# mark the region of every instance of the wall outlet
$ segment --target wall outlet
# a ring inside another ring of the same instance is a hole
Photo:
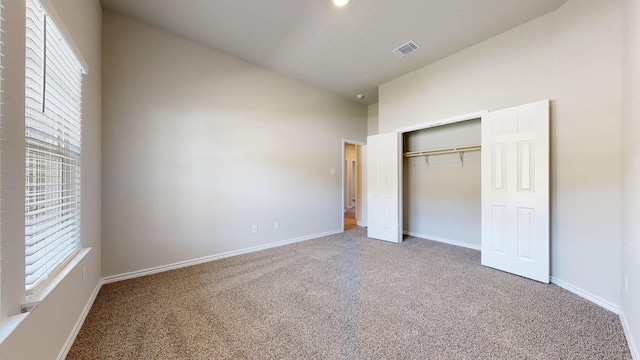
[[[336,170],[332,168],[330,171],[331,175],[335,175],[336,174]]]
[[[625,276],[625,293],[628,293],[629,289],[628,284],[628,276]]]
[[[280,227],[280,226],[279,222],[275,222],[274,225],[274,230],[278,230]]]
[[[254,234],[258,232],[258,225],[252,225],[252,229],[251,230],[253,234],[254,232]]]
[[[86,266],[82,268],[82,283],[84,284],[86,279]]]

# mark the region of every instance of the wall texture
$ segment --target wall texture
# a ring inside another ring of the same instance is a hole
[[[103,19],[103,239],[103,274],[107,276],[125,273],[332,231],[340,230],[342,213],[341,196],[342,138],[364,141],[367,130],[367,109],[358,103],[333,95],[111,12],[105,12]],[[251,227],[258,224],[259,232],[252,234]],[[274,230],[274,222],[280,222],[280,230]]]
[[[367,131],[368,129],[367,135],[370,136],[379,134],[378,129],[379,124],[378,113],[378,103],[375,104],[369,105],[367,111],[368,111],[367,120]]]
[[[570,285],[594,295],[614,306],[620,305],[621,197],[621,97],[622,83],[621,70],[621,7],[619,1],[599,0],[570,0],[556,11],[383,85],[379,89],[379,118],[380,134],[404,127],[486,109],[496,110],[548,98],[552,101],[552,275]]]
[[[623,189],[623,224],[622,229],[623,235],[622,258],[623,265],[622,272],[622,307],[632,348],[635,352],[636,359],[640,359],[640,221],[640,156],[640,8],[640,0],[623,0],[623,7],[623,79],[623,155],[622,159]],[[628,293],[624,287],[625,277],[628,277]]]
[[[93,248],[82,260],[0,346],[0,359],[53,359],[59,355],[67,339],[101,277],[101,83],[101,26],[102,10],[98,0],[50,0],[52,4],[89,66],[89,74],[83,78],[82,179],[82,246]],[[4,90],[6,94],[3,123],[3,166],[3,170],[3,269],[2,310],[4,317],[19,314],[20,305],[24,300],[24,51],[25,4],[23,0],[3,1],[6,8],[3,15],[7,20],[4,61],[6,81]],[[82,283],[82,268],[86,268],[86,281]],[[38,339],[38,345],[34,346],[33,339]]]
[[[481,235],[481,184],[480,151],[463,153],[463,163],[458,154],[447,154],[430,156],[428,165],[424,157],[404,158],[403,172],[403,196],[404,230],[416,236],[436,240],[455,242],[479,248]],[[408,133],[404,137],[404,152],[413,151],[426,151],[455,147],[479,145],[481,141],[480,120],[474,120]]]

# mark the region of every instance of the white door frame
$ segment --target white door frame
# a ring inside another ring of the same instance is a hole
[[[481,119],[483,115],[487,114],[489,111],[488,109],[451,117],[427,123],[420,124],[402,128],[396,130],[399,136],[399,145],[400,149],[404,148],[404,133],[420,130],[457,123],[472,120]],[[404,187],[403,174],[403,156],[402,150],[399,155],[400,157],[398,164],[399,177],[398,181],[399,193],[399,225],[401,234],[405,234],[404,227],[403,200]]]
[[[403,134],[409,132],[426,129],[439,126],[447,125],[455,123],[478,119],[481,119],[481,117],[489,112],[489,110],[482,110],[480,111],[474,112],[447,118],[427,123],[420,124],[402,128],[397,129],[396,132]]]
[[[345,158],[345,145],[350,144],[360,146],[366,145],[366,143],[360,141],[342,138],[341,157],[341,162],[340,160],[341,168],[341,190],[341,197],[340,218],[341,225],[340,229],[344,232],[345,200],[345,177],[346,177],[344,164]],[[357,181],[356,180],[355,191],[357,200],[358,186]],[[357,209],[360,201],[356,200],[356,215],[357,213]]]

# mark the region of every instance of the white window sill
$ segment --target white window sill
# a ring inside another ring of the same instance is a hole
[[[83,260],[86,255],[90,252],[91,248],[84,248],[79,251],[70,261],[47,282],[44,286],[35,293],[28,297],[22,307],[31,310],[47,297],[57,285],[61,283],[70,272]],[[0,344],[6,340],[13,331],[15,331],[25,318],[29,316],[29,311],[21,314],[10,316],[0,321]]]
[[[67,264],[50,279],[47,282],[43,287],[37,290],[37,292],[28,297],[22,307],[26,307],[32,310],[52,292],[55,287],[63,281],[66,277],[86,256],[90,252],[92,248],[84,248],[79,251]],[[10,316],[4,319],[0,320],[0,345],[9,337],[12,332],[16,330],[23,321],[29,316],[29,311],[21,314]]]
[[[22,308],[28,310],[25,312],[29,312],[32,310],[50,294],[85,257],[90,252],[92,248],[81,248],[75,256],[67,262],[57,273],[47,280],[45,284],[34,293],[28,296],[22,306]]]
[[[8,317],[0,321],[0,344],[2,344],[9,336],[22,322],[28,315],[28,313],[24,313],[26,314],[21,314],[13,316]]]

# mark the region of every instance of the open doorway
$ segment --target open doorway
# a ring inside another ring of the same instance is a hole
[[[357,145],[348,143],[344,143],[344,150],[345,155],[344,162],[344,183],[343,187],[344,191],[343,195],[344,197],[344,230],[347,230],[356,226],[357,226],[357,216],[356,212],[357,206],[357,197],[356,195],[357,187],[356,183],[358,178],[357,169]]]
[[[361,207],[363,205],[361,201],[362,197],[362,183],[361,148],[364,144],[359,142],[343,139],[342,164],[342,190],[342,205],[343,229],[346,230],[356,227],[360,223]]]

